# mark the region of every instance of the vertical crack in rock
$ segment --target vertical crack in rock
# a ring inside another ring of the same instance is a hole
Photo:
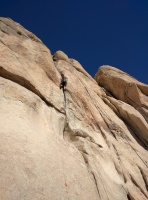
[[[98,194],[100,200],[101,200],[101,196],[99,190],[99,188],[96,177],[94,173],[90,168],[89,163],[87,156],[89,156],[84,152],[82,152],[80,151],[81,154],[84,159],[84,161],[86,165],[89,172],[91,173],[94,180],[94,184],[95,183]]]
[[[102,199],[102,196],[99,190],[99,187],[97,179],[98,180],[96,177],[97,175],[93,168],[92,169],[91,164],[88,158],[90,155],[89,155],[84,152],[81,152],[80,150],[80,152],[83,157],[89,172],[92,174],[94,180],[94,184],[95,183],[99,198],[100,199]],[[103,182],[103,179],[101,173],[99,173],[99,180],[101,181],[103,190],[104,190],[106,197],[107,200],[109,200],[109,197]],[[94,160],[93,161],[96,168],[97,170],[97,167]],[[93,156],[90,157],[93,159]],[[103,198],[104,200],[104,197]]]
[[[108,147],[110,147],[110,143],[108,139],[107,140],[107,135],[105,134],[103,129],[101,127],[100,128],[98,124],[98,129],[100,130],[101,134],[103,137]]]
[[[129,193],[127,195],[127,199],[130,200],[134,200],[133,197],[132,199]]]
[[[98,194],[100,200],[101,198],[101,194],[100,196],[99,188],[95,174],[89,165],[89,159],[88,161],[87,156],[89,156],[89,155],[85,149],[81,149],[81,151],[74,143],[74,145],[78,150],[81,154],[84,159],[84,161],[86,165],[88,170],[92,175],[94,180],[94,185],[95,183]],[[67,113],[66,109],[67,109],[66,95],[66,91],[63,89],[64,96],[65,108],[65,126],[63,132],[63,136],[65,131],[65,130],[68,131],[68,130],[65,129],[68,129],[70,128],[68,124],[68,120]],[[102,185],[106,194],[108,200],[109,200],[109,198],[103,182],[102,177],[101,179]],[[101,148],[102,148],[102,146],[95,143],[95,144]],[[78,132],[75,136],[74,134],[74,137],[78,137]],[[94,139],[92,138],[90,138],[91,143],[92,142],[93,142],[92,140]]]
[[[125,138],[127,142],[133,151],[139,158],[144,164],[148,169],[148,166],[146,162],[147,161],[144,161],[134,148],[132,146],[126,138]]]
[[[142,168],[138,166],[139,169],[142,177],[145,184],[145,187],[148,192],[148,179],[147,181],[148,174],[146,175]]]
[[[114,151],[116,155],[117,159],[118,160],[120,165],[120,169],[118,168],[116,163],[114,160],[115,169],[116,169],[118,174],[120,175],[118,176],[122,176],[122,178],[125,184],[127,181],[127,179],[124,173],[123,167],[124,169],[122,161],[119,154],[117,149],[115,145],[113,144],[112,144]]]
[[[64,134],[67,127],[68,127],[68,123],[67,110],[67,105],[66,98],[66,94],[64,90],[64,87],[63,89],[64,98],[64,102],[65,116],[65,123],[63,133],[63,137],[64,139]]]
[[[91,95],[86,86],[85,87],[85,88],[88,94],[92,100],[92,101],[94,105],[99,112],[102,117],[102,118],[106,124],[110,132],[110,134],[111,132],[113,136],[117,141],[117,137],[116,133],[118,133],[119,126],[117,129],[117,125],[114,123],[112,121],[109,117],[106,112],[101,109],[98,103],[97,101],[96,103],[95,99],[92,99],[91,96]]]
[[[100,108],[96,107],[96,104],[94,102],[94,98],[93,100],[87,88],[80,78],[78,76],[78,78],[82,84],[83,84],[86,91],[93,103],[93,104],[99,112],[107,126],[109,130],[110,130],[108,125],[104,119],[102,115],[101,110]],[[108,147],[110,146],[109,143],[108,139],[107,141],[107,136],[106,135],[97,122],[96,126],[97,124],[97,128],[101,131],[100,132],[102,135]],[[112,135],[115,137],[117,136]],[[93,112],[92,115],[93,117]],[[90,111],[91,113],[91,110]]]
[[[93,176],[95,183],[98,193],[100,200],[101,198],[98,185],[97,180],[94,173],[92,172],[91,172]]]
[[[146,166],[147,168],[148,166],[146,162],[145,162],[137,152],[132,146],[129,141],[131,140],[127,137],[127,136],[125,132],[116,124],[115,125],[115,130],[118,130],[118,133],[122,133],[119,135],[126,140],[128,144],[140,159]],[[112,130],[112,127],[108,126],[110,127],[108,128]],[[113,131],[112,132],[113,134]]]
[[[87,157],[88,156],[90,155],[84,150],[86,149],[82,149],[80,150],[74,143],[74,145],[81,154],[84,159],[84,161],[88,170],[88,172],[89,172],[91,173],[94,180],[94,184],[95,184],[98,195],[100,200],[101,200],[101,196],[100,194],[98,185],[96,177],[93,171],[92,172],[92,168],[91,170],[89,166],[89,161]],[[67,109],[66,95],[66,91],[63,89],[64,96],[65,106],[65,126],[63,132],[63,136],[66,129],[67,132],[70,128],[68,124],[68,120],[67,113],[66,109]],[[73,137],[78,137],[78,132],[77,134]],[[104,188],[104,189],[106,193],[105,186]],[[103,147],[101,146],[100,146],[101,148]],[[109,200],[109,198],[107,199]]]
[[[148,196],[145,192],[141,186],[142,185],[139,185],[132,175],[130,175],[132,183],[138,188],[139,188],[139,189],[143,195],[147,198],[148,198]]]
[[[66,128],[68,127],[68,123],[67,110],[66,112],[67,108],[67,107],[66,103],[67,105],[66,100],[66,93],[64,92],[66,92],[63,86],[62,91],[63,89],[64,101],[64,106],[65,116],[65,120],[63,133],[63,137],[64,139],[64,135]],[[53,55],[53,59],[52,57],[54,64],[55,68],[56,68],[60,75],[61,77],[62,71],[56,66],[56,62],[54,57]]]
[[[110,199],[104,184],[103,179],[101,173],[99,173],[101,182],[102,182],[102,185],[107,198],[107,200],[109,200]],[[94,164],[97,170],[97,167],[95,163],[95,162],[94,160]],[[95,176],[94,172],[92,172],[93,174],[93,176]],[[97,181],[96,177],[95,180]]]

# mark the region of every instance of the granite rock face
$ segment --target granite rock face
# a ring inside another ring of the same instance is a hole
[[[108,66],[101,66],[94,79],[86,72],[78,61],[71,59],[62,51],[58,51],[52,56],[50,50],[33,34],[28,31],[19,24],[10,19],[0,18],[0,133],[0,199],[5,200],[90,200],[144,200],[148,199],[148,156],[147,152],[148,146],[148,108],[148,86],[139,82],[125,73],[115,68]],[[62,72],[68,77],[68,84],[65,91],[59,89]]]

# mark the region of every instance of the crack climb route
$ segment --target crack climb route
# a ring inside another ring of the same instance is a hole
[[[66,112],[66,96],[64,88],[63,91],[64,97],[64,101],[65,105],[64,103],[65,114]]]
[[[67,111],[66,110],[67,106],[66,103],[67,105],[66,100],[66,96],[64,88],[63,87],[64,100],[64,104],[65,116],[65,120],[63,134],[63,139],[64,137],[65,130],[68,125]]]
[[[107,198],[109,200],[109,197],[104,185],[104,183],[101,173],[100,175],[100,179],[102,183],[103,187],[104,190]],[[98,193],[101,198],[99,191],[97,182],[94,172],[93,171],[91,172],[94,178],[98,192]],[[84,86],[84,87],[89,95],[91,99],[92,99],[90,94],[87,88],[84,83],[80,80],[79,77],[77,78],[81,81],[79,82],[82,82],[82,83]],[[95,163],[95,160],[94,163],[94,164],[96,168],[97,168],[97,167]],[[94,102],[93,104],[95,105]],[[94,156],[93,159],[94,160]],[[99,128],[99,127],[98,126],[98,128]]]

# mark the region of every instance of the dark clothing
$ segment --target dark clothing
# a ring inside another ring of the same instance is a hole
[[[60,90],[62,87],[64,90],[67,85],[67,82],[68,78],[63,75],[61,81],[60,86]]]

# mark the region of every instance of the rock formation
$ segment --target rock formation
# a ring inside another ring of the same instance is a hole
[[[110,66],[101,66],[94,79],[85,71],[78,61],[71,59],[62,51],[58,51],[52,56],[49,49],[33,34],[28,31],[19,24],[10,19],[0,18],[0,139],[0,200],[7,200],[109,200],[144,200],[148,199],[148,126],[148,86],[139,82],[127,74],[117,69]],[[68,84],[65,91],[60,90],[59,86],[62,72],[68,77]]]

